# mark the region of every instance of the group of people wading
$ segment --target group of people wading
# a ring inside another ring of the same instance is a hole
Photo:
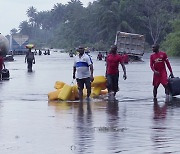
[[[87,100],[91,99],[89,98],[91,93],[91,82],[94,80],[93,75],[93,63],[91,57],[84,52],[85,49],[83,47],[79,47],[77,51],[80,53],[75,57],[73,69],[73,79],[76,79],[77,81],[79,93],[79,97],[82,102],[83,96],[83,90],[85,84],[87,91]],[[161,51],[159,51],[159,46],[160,45],[156,44],[152,46],[152,49],[153,53],[150,57],[150,66],[153,72],[153,95],[155,100],[157,97],[157,90],[160,84],[162,84],[165,89],[165,94],[169,96],[168,79],[167,75],[166,66],[166,64],[170,72],[170,77],[174,77],[172,69],[166,53]],[[116,94],[119,90],[118,84],[119,80],[119,64],[121,64],[123,72],[123,79],[125,80],[127,79],[126,70],[126,66],[125,68],[123,57],[117,53],[117,47],[116,45],[112,45],[110,50],[106,58],[106,74],[107,84],[108,94],[109,98],[115,98]]]

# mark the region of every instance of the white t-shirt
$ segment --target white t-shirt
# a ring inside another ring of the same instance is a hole
[[[86,54],[84,53],[80,59],[78,54],[77,57],[76,55],[74,62],[74,67],[76,67],[76,78],[81,79],[85,78],[90,77],[91,73],[90,75],[90,71],[89,67],[92,63],[92,61],[90,57]]]

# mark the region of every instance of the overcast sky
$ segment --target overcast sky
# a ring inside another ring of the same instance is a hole
[[[26,13],[27,9],[31,6],[35,7],[37,10],[38,11],[44,11],[52,9],[54,5],[58,3],[66,4],[71,0],[0,0],[0,33],[4,35],[6,35],[10,34],[10,30],[14,28],[18,29],[20,22],[28,19]],[[85,7],[87,6],[89,2],[93,2],[95,0],[81,0],[81,1]]]

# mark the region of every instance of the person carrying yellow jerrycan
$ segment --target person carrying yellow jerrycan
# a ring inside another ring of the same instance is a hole
[[[83,93],[84,85],[86,86],[87,92],[87,100],[90,100],[91,90],[91,83],[94,79],[93,74],[93,63],[91,57],[84,52],[85,50],[85,48],[84,47],[80,47],[76,50],[80,53],[75,57],[74,61],[73,70],[73,79],[76,79],[78,87],[79,98],[81,102],[83,99]]]
[[[48,98],[50,101],[55,100],[61,100],[65,101],[69,100],[70,101],[79,100],[79,91],[78,86],[73,83],[74,79],[70,85],[69,85],[61,81],[56,81],[54,87],[57,90],[49,93],[48,94]],[[103,76],[96,76],[95,75],[94,80],[91,84],[91,92],[92,90],[90,97],[96,97],[100,95],[104,95],[108,93],[107,89],[106,88],[106,78]],[[84,98],[88,96],[88,92],[87,89],[83,88],[82,93],[82,98]]]

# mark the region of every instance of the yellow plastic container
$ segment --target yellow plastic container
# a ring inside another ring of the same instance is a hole
[[[58,96],[61,90],[59,89],[60,90],[53,91],[48,93],[48,100],[53,101],[53,100],[57,100],[58,98]]]
[[[72,93],[74,94],[75,100],[78,99],[79,99],[78,87],[79,86],[75,85],[73,86],[72,87]]]
[[[28,44],[27,43],[26,48],[30,49],[34,48],[35,45],[33,44]]]
[[[92,87],[98,86],[99,84],[106,83],[106,78],[103,76],[96,76],[95,75],[94,80],[91,84]]]
[[[56,81],[54,87],[55,89],[59,89],[64,88],[62,87],[66,84],[65,83],[60,81]]]
[[[70,97],[72,93],[72,86],[71,86],[67,84],[65,84],[61,90],[58,96],[58,99],[63,100],[70,100]]]
[[[101,87],[94,87],[92,91],[92,96],[94,97],[95,96],[99,96],[101,92]]]
[[[109,92],[108,91],[106,88],[105,90],[101,90],[100,95],[105,95]]]
[[[71,102],[72,101],[76,100],[78,91],[77,88],[77,86],[75,85],[73,86],[72,87],[72,92],[70,98]]]
[[[102,83],[97,86],[102,88],[101,89],[101,90],[105,90],[107,87],[106,82],[104,83]]]
[[[87,97],[87,89],[85,87],[83,90],[83,98]]]

